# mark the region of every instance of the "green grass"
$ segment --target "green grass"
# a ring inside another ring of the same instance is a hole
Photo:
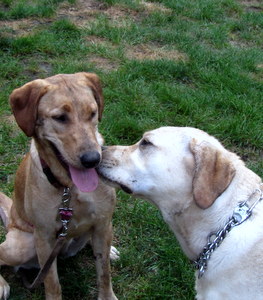
[[[129,0],[95,0],[88,6],[89,1],[35,0],[0,0],[0,171],[0,189],[8,195],[12,194],[14,174],[23,155],[27,151],[29,142],[12,121],[8,98],[12,90],[35,78],[43,78],[59,73],[71,73],[81,71],[94,71],[102,78],[105,100],[105,111],[100,128],[107,144],[131,144],[138,140],[144,131],[165,125],[198,127],[219,138],[226,146],[239,154],[253,170],[262,176],[263,123],[262,119],[263,103],[263,4],[256,0],[249,7],[249,2],[234,0],[201,0],[197,1],[175,0],[157,0],[149,1]],[[115,231],[114,245],[121,251],[121,259],[112,265],[114,289],[119,299],[172,299],[189,300],[194,298],[194,286],[193,269],[181,251],[174,237],[155,208],[141,200],[135,200],[118,191],[118,203],[113,222]],[[86,249],[77,256],[66,261],[59,259],[59,271],[65,299],[96,299],[95,269],[90,249]],[[2,272],[12,287],[10,299],[44,299],[43,287],[31,292],[23,288],[19,278],[9,268],[3,267]]]
[[[53,15],[56,10],[57,5],[61,2],[63,2],[63,0],[44,0],[40,1],[40,0],[35,1],[21,0],[18,1],[14,0],[1,0],[0,4],[2,8],[2,9],[0,13],[0,20],[15,19],[20,19],[30,17],[49,17]],[[74,4],[74,0],[72,1],[68,1]]]

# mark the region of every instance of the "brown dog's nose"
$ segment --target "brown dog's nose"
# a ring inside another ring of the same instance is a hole
[[[81,164],[86,168],[92,168],[96,167],[99,163],[101,158],[100,153],[96,151],[91,151],[84,153],[80,158]]]

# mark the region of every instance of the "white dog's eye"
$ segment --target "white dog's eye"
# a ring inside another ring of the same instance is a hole
[[[143,147],[150,146],[154,145],[150,142],[150,141],[146,139],[142,139],[139,145]]]

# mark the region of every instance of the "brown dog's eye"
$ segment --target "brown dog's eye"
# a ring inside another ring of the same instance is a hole
[[[51,117],[56,121],[62,123],[64,123],[68,121],[67,115],[65,114],[60,115]]]
[[[90,116],[91,121],[96,115],[96,112],[92,112]]]

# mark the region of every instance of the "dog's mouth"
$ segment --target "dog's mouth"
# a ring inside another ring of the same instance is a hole
[[[133,193],[131,189],[125,185],[121,184],[120,183],[120,188],[125,192],[129,194],[132,194]]]
[[[96,170],[100,177],[105,183],[110,185],[116,188],[120,188],[125,192],[129,194],[132,194],[133,192],[129,187],[117,181],[116,181],[102,173],[100,169],[101,168],[97,168]]]
[[[67,172],[69,172],[69,166],[66,162],[66,161],[60,152],[57,148],[53,143],[49,141],[49,143],[57,159]]]
[[[52,142],[50,142],[51,146],[56,157],[64,169],[67,171],[68,175],[76,186],[77,186],[80,191],[85,192],[91,192],[95,190],[98,186],[99,180],[97,172],[94,168],[77,168],[67,163],[66,159],[63,156],[57,148]]]

